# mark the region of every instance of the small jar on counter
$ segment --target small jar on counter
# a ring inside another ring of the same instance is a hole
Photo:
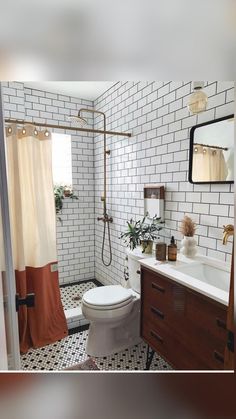
[[[166,259],[166,243],[162,242],[157,242],[156,245],[156,260],[161,261],[165,261]]]

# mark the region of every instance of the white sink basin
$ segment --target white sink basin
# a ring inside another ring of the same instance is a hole
[[[230,265],[225,262],[205,256],[198,255],[193,259],[187,258],[179,253],[176,262],[162,262],[158,261],[153,258],[145,259],[140,260],[140,264],[178,283],[217,301],[222,304],[228,306],[230,281]]]
[[[217,268],[206,263],[194,263],[179,267],[175,267],[174,269],[186,275],[188,275],[200,281],[213,286],[224,291],[228,292],[229,290],[230,273],[229,272],[218,267]]]

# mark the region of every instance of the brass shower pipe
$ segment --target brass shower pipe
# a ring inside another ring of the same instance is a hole
[[[103,217],[98,217],[98,221],[108,222],[112,222],[113,221],[111,217],[108,217],[107,213],[106,202],[106,192],[107,188],[106,177],[107,170],[106,169],[106,156],[110,154],[110,150],[106,150],[106,134],[108,133],[106,130],[106,116],[104,112],[98,111],[93,109],[81,108],[78,113],[78,117],[80,118],[82,113],[89,113],[101,115],[103,117],[104,131],[103,129],[104,139],[104,143],[103,145],[104,149],[103,153],[104,159],[104,186],[103,197],[102,195],[101,199],[103,202]]]
[[[103,264],[107,267],[111,265],[112,261],[112,249],[111,244],[110,225],[113,221],[112,217],[108,215],[107,211],[106,202],[106,197],[107,187],[106,178],[107,178],[106,174],[107,170],[106,163],[107,155],[110,155],[110,150],[107,150],[106,139],[106,116],[104,112],[99,111],[92,109],[81,108],[78,113],[78,118],[85,122],[87,121],[80,115],[86,112],[99,115],[103,117],[104,130],[103,132],[104,136],[103,147],[104,169],[104,187],[103,196],[100,198],[103,202],[103,217],[97,217],[97,221],[103,221],[104,225],[103,230],[103,234],[102,247],[101,256]],[[109,259],[107,263],[104,257],[105,245],[106,231],[106,226],[108,230],[109,255]]]

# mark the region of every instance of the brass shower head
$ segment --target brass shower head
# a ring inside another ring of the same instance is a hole
[[[69,119],[67,120],[76,124],[80,127],[82,128],[88,125],[88,121],[83,117],[80,115],[84,112],[86,112],[92,114],[98,114],[103,115],[103,116],[105,120],[105,113],[103,113],[103,112],[88,108],[82,108],[78,111],[78,115],[76,116],[70,116],[66,119]],[[104,131],[105,129],[106,128],[104,124]],[[105,125],[105,122],[104,123]]]
[[[79,114],[78,112],[78,116],[69,116],[68,119],[70,122],[74,123],[80,127],[82,128],[86,126],[88,124],[87,120],[79,115]]]

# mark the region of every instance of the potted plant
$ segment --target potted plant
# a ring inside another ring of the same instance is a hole
[[[129,219],[131,220],[127,221],[128,228],[126,232],[122,233],[120,236],[120,238],[124,239],[125,244],[132,250],[133,250],[137,247],[140,246],[140,227],[141,221],[139,220],[135,222],[133,219]]]
[[[149,221],[147,222],[148,212],[145,217],[141,220],[135,222],[132,218],[129,222],[127,220],[128,230],[121,234],[120,238],[124,239],[124,241],[128,247],[132,250],[141,245],[142,249],[142,253],[152,253],[153,242],[158,235],[158,233],[163,227],[164,223],[160,221],[161,219],[155,216]]]
[[[63,201],[65,197],[71,198],[72,200],[74,199],[78,200],[78,196],[74,194],[73,190],[67,186],[59,185],[55,185],[54,188],[54,192],[55,204],[56,214],[57,214],[61,213],[63,206]],[[58,215],[58,220],[61,221],[62,221],[60,217]]]
[[[193,257],[196,255],[197,251],[196,246],[196,242],[194,238],[194,236],[196,229],[196,224],[189,216],[185,215],[180,225],[180,231],[183,235],[184,237],[182,241],[181,242],[181,247],[180,252],[187,257]]]
[[[164,222],[161,222],[161,218],[155,216],[147,222],[146,219],[147,221],[148,213],[141,224],[140,239],[142,249],[142,253],[148,253],[146,254],[152,253],[153,245],[154,240],[156,239],[160,230],[162,230]]]
[[[70,186],[65,185],[64,188],[64,196],[67,197],[73,197],[70,195],[73,195],[73,192]]]

